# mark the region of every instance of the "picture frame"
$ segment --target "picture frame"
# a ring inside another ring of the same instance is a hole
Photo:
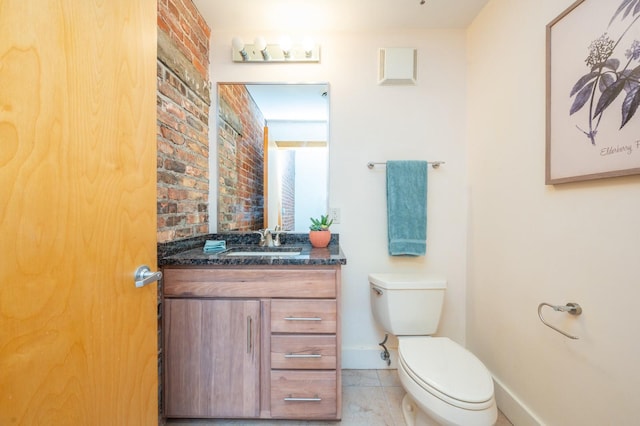
[[[546,26],[546,160],[545,183],[549,185],[629,175],[640,174],[640,70],[640,0],[578,0]]]

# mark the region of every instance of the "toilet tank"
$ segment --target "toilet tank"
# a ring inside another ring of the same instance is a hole
[[[443,304],[446,287],[446,280],[439,278],[431,278],[423,275],[384,273],[373,273],[369,275],[371,308],[376,322],[387,332],[398,336],[411,335],[430,335],[436,332],[439,322]]]

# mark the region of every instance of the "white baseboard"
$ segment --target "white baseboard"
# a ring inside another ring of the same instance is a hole
[[[542,426],[544,424],[533,412],[498,379],[494,377],[494,389],[496,401],[499,409],[510,421],[514,426]]]
[[[379,346],[373,347],[346,347],[342,346],[342,369],[397,369],[397,349],[389,349],[391,362],[390,366],[381,358],[380,354],[382,350]]]

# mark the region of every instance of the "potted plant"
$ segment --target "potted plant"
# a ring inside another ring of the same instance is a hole
[[[317,218],[311,218],[311,222],[309,236],[310,241],[312,246],[318,248],[322,248],[327,247],[330,241],[331,235],[329,228],[332,224],[334,220],[329,220],[328,215],[321,215],[319,219]]]

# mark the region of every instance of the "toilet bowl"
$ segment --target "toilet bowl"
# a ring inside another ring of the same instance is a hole
[[[447,338],[437,337],[399,337],[398,353],[399,357],[398,374],[403,387],[407,392],[402,404],[403,414],[408,426],[445,425],[457,425],[472,426],[493,425],[497,418],[497,409],[494,396],[493,380],[485,366],[469,351]]]
[[[391,274],[370,274],[371,302],[374,318],[386,331],[398,337],[398,374],[402,385],[407,393],[402,402],[403,415],[408,426],[446,425],[479,426],[493,425],[497,419],[497,409],[494,396],[493,379],[483,363],[469,351],[446,337],[431,337],[438,327],[447,282],[442,279],[432,279],[415,275]]]

